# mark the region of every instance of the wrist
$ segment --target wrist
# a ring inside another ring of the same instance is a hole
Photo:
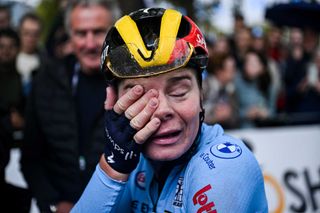
[[[100,159],[99,164],[100,168],[111,178],[117,181],[124,182],[126,182],[128,180],[129,174],[127,174],[121,173],[115,170],[107,163],[105,158],[103,154]]]

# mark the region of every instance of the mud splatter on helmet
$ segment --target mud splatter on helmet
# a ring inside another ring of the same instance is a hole
[[[117,78],[131,78],[146,77],[168,72],[182,67],[189,66],[194,68],[200,72],[206,67],[208,58],[208,52],[203,35],[197,26],[191,19],[177,11],[172,9],[154,8],[149,8],[136,11],[119,19],[111,29],[107,35],[105,40],[101,57],[101,69],[106,74],[108,79]]]

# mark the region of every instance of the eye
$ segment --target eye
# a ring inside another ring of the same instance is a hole
[[[76,30],[75,32],[74,30],[74,35],[80,38],[82,38],[86,36],[86,31],[80,30]]]
[[[97,30],[93,30],[95,31],[93,32],[95,36],[104,36],[107,31],[106,29],[95,29]]]
[[[175,81],[169,86],[168,90],[168,94],[172,97],[177,98],[181,98],[179,99],[186,97],[186,96],[192,88],[192,84],[191,84],[190,80],[186,79],[181,79],[183,80]]]
[[[173,90],[169,93],[171,95],[169,96],[176,97],[183,97],[187,94],[189,90],[186,88],[180,88]]]

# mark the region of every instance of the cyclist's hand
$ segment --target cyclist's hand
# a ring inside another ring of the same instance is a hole
[[[117,95],[112,87],[107,87],[107,98],[105,104],[106,113],[105,124],[105,130],[107,143],[105,151],[105,158],[108,164],[116,171],[127,174],[132,172],[136,167],[139,161],[142,145],[158,128],[160,124],[160,120],[157,118],[152,118],[153,112],[157,109],[159,102],[157,98],[158,94],[156,90],[152,89],[146,92],[143,91],[143,87],[139,84],[128,90],[128,91],[117,100]]]

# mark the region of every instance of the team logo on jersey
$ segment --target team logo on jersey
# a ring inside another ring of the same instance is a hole
[[[173,205],[181,208],[182,206],[183,189],[183,177],[179,177],[178,182],[176,188],[174,200]]]
[[[242,150],[241,147],[236,144],[230,143],[231,142],[227,142],[219,144],[218,144],[211,147],[210,152],[216,157],[224,159],[231,159],[236,158],[242,154]]]
[[[146,186],[146,182],[145,171],[141,171],[137,173],[136,176],[136,183],[138,187],[144,190],[145,190]]]
[[[212,159],[210,159],[210,155],[211,157],[213,156],[209,153],[201,153],[200,156],[201,160],[202,158],[205,163],[206,163],[210,170],[214,169],[215,168],[216,168],[214,163]]]
[[[210,203],[210,201],[207,194],[212,188],[210,184],[208,184],[201,189],[195,193],[192,199],[194,206],[199,206],[198,213],[206,212],[209,213],[217,213],[216,209],[215,208],[215,204],[212,200]]]

